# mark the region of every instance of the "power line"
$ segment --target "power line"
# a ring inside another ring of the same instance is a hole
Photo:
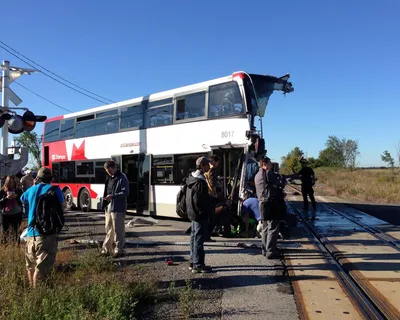
[[[27,60],[33,63],[38,66],[44,70],[70,84],[76,87],[93,95],[103,99],[112,102],[116,102],[112,100],[99,95],[84,88],[78,85],[73,83],[66,79],[56,74],[38,63],[27,57],[21,53],[11,47],[2,41],[0,39],[0,43],[1,43],[8,48],[26,59]]]
[[[73,85],[83,90],[91,93],[91,94],[102,98],[104,100],[101,100],[85,93],[85,92],[79,90],[57,79],[52,76],[41,70],[40,70],[42,74],[63,85],[70,89],[71,89],[94,100],[95,100],[104,104],[109,104],[109,102],[115,102],[115,101],[105,98],[93,93],[74,84]],[[9,53],[21,61],[34,68],[37,68],[37,66],[42,66],[40,65],[21,54],[17,51],[13,49],[0,40],[0,43],[2,43],[6,46],[10,48],[10,50],[5,47],[2,45],[0,45],[0,49],[1,48]],[[18,54],[30,61],[31,61],[36,64],[36,66],[18,56],[17,54]],[[56,75],[56,76],[70,83],[72,82],[70,82],[61,77]],[[43,69],[48,71],[48,69],[42,67]],[[50,71],[48,72],[55,75],[55,74]]]
[[[74,112],[70,110],[59,105],[60,104],[55,103],[48,99],[40,95],[28,88],[21,84],[16,81],[12,82],[20,86],[26,90],[37,96],[46,101],[58,107],[59,108],[71,113]]]

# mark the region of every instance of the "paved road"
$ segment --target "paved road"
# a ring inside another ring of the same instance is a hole
[[[188,243],[189,238],[185,231],[189,224],[181,221],[162,219],[155,226],[138,222],[131,228],[127,228],[127,240],[139,242],[148,241],[159,241],[163,243],[157,246],[136,246],[131,243],[127,251],[127,259],[152,270],[155,278],[167,288],[172,280],[178,285],[184,285],[187,279],[191,279],[194,286],[200,295],[204,293],[201,299],[197,299],[195,318],[212,319],[285,319],[289,320],[298,319],[297,311],[290,284],[283,274],[283,264],[279,261],[269,261],[260,254],[261,249],[240,248],[236,246],[238,239],[233,240],[217,238],[218,242],[206,246],[206,263],[214,267],[214,273],[207,275],[193,275],[188,269],[188,245],[174,245],[170,242]],[[88,215],[77,212],[68,213],[68,219],[73,226],[64,239],[79,237],[89,239],[102,240],[104,235],[102,215],[94,213]],[[175,319],[174,307],[170,305],[161,305],[156,313],[163,316],[151,315],[156,319]],[[163,260],[167,257],[172,257],[175,262],[173,266],[167,266]],[[255,239],[243,239],[242,241],[260,243]]]

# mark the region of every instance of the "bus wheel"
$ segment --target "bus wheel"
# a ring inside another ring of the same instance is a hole
[[[72,193],[70,189],[68,188],[64,190],[64,197],[66,205],[66,209],[69,210],[75,209],[74,208],[74,206]]]
[[[80,193],[79,198],[79,203],[80,209],[84,212],[89,212],[91,209],[91,198],[89,192],[85,187]]]

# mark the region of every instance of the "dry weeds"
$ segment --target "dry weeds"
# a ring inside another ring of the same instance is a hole
[[[374,203],[385,204],[400,204],[400,170],[396,169],[395,171],[382,169],[359,169],[351,170],[347,169],[325,168],[316,168],[315,172],[317,179],[316,187],[315,189],[317,194],[335,196]]]

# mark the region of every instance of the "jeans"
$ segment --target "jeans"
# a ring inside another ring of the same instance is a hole
[[[203,220],[198,222],[196,221],[192,221],[191,225],[190,248],[190,263],[192,263],[194,268],[200,267],[205,265],[205,253],[203,245],[208,236],[209,220]]]
[[[263,221],[263,225],[261,234],[262,238],[262,248],[263,254],[264,254],[268,257],[277,254],[277,242],[279,234],[279,220],[265,220],[267,221]]]
[[[1,214],[2,237],[2,239],[3,243],[11,242],[15,242],[19,244],[20,241],[19,236],[19,228],[21,224],[22,220],[22,211],[21,213],[13,214]]]

